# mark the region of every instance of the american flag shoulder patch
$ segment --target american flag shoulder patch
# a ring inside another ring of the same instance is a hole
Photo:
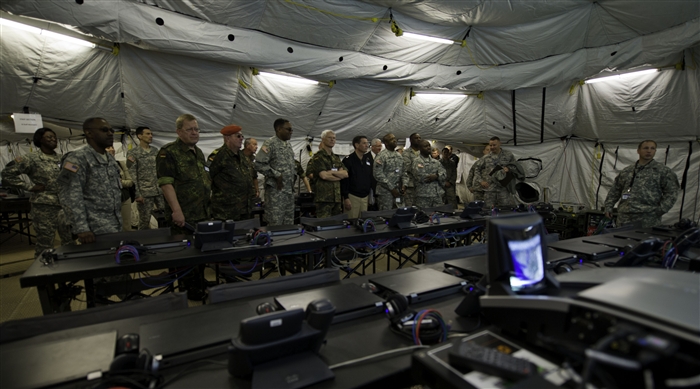
[[[79,166],[71,162],[67,161],[66,161],[63,166],[64,169],[69,171],[75,173],[79,170]]]

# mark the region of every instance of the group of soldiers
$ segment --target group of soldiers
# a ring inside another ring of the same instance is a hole
[[[353,138],[354,152],[342,159],[332,152],[336,139],[332,130],[322,132],[320,148],[308,162],[306,173],[295,158],[290,141],[293,131],[290,120],[278,119],[273,124],[275,135],[265,141],[257,154],[257,140],[245,138],[241,126],[231,125],[221,128],[224,144],[206,157],[197,145],[200,133],[196,117],[184,113],[175,120],[177,139],[158,150],[150,146],[154,136],[148,127],[140,127],[135,131],[140,144],[128,151],[126,164],[135,184],[135,200],[139,213],[139,229],[149,228],[152,209],[163,209],[174,233],[184,233],[185,225],[213,219],[224,220],[241,220],[251,218],[255,200],[260,194],[257,181],[258,172],[264,176],[264,213],[268,225],[289,225],[294,223],[294,182],[302,178],[308,190],[315,192],[316,216],[322,218],[346,212],[351,219],[357,217],[374,202],[380,211],[414,205],[425,208],[448,204],[458,207],[455,190],[458,160],[450,146],[444,147],[441,160],[433,158],[431,144],[416,133],[410,135],[410,145],[402,154],[397,148],[397,138],[391,133],[370,143],[366,135]],[[122,229],[122,180],[116,159],[105,151],[113,145],[114,131],[104,118],[89,118],[83,124],[87,146],[62,156],[56,153],[57,137],[51,129],[41,128],[34,133],[33,143],[41,151],[16,158],[1,172],[5,182],[31,192],[32,216],[37,234],[36,255],[51,247],[57,230],[63,245],[77,240],[82,243],[94,242],[96,235],[118,232]],[[677,178],[671,170],[653,160],[656,149],[655,141],[643,141],[638,148],[640,159],[635,166],[622,171],[606,201],[607,210],[621,197],[621,222],[644,220],[645,224],[658,223],[660,216],[672,207],[678,192]],[[506,182],[508,175],[518,176],[520,169],[512,153],[502,149],[500,139],[493,137],[484,151],[484,157],[474,164],[467,179],[467,188],[488,205],[512,205],[513,198]],[[31,185],[20,178],[21,173],[30,176]]]

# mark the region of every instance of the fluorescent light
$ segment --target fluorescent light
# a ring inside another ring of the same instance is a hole
[[[609,81],[617,80],[627,78],[636,77],[641,75],[654,73],[658,72],[658,69],[648,69],[644,70],[616,75],[589,79],[584,81],[587,84]]]
[[[444,44],[451,45],[456,43],[455,41],[447,39],[434,37],[423,35],[408,32],[404,32],[402,36],[404,37],[411,38],[419,40],[434,42]]]
[[[25,31],[31,32],[36,34],[43,35],[47,36],[67,42],[75,44],[92,48],[96,48],[96,44],[88,41],[73,37],[61,34],[55,32],[16,22],[6,19],[0,17],[0,23],[1,25]]]
[[[41,34],[42,29],[35,27],[16,22],[7,19],[1,18],[0,19],[0,25],[1,25],[13,28],[30,32],[38,34]]]
[[[285,82],[292,83],[310,85],[317,85],[320,83],[317,81],[303,78],[299,77],[289,76],[272,73],[264,72],[260,72],[259,75],[267,78],[274,79]]]
[[[465,94],[449,94],[429,93],[417,93],[416,95],[418,96],[434,98],[465,98],[468,96]]]

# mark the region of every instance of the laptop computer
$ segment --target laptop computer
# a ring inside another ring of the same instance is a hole
[[[570,264],[579,261],[578,255],[572,253],[564,252],[551,249],[547,249],[545,252],[546,256],[545,262],[547,269],[551,268],[560,263],[568,263]]]
[[[617,238],[613,236],[607,235],[599,235],[595,236],[587,237],[582,240],[582,242],[594,244],[600,244],[620,249],[622,249],[628,246],[634,246],[639,242],[634,240],[629,239]]]
[[[460,290],[462,286],[466,284],[465,280],[453,276],[433,269],[420,269],[422,270],[400,272],[381,277],[375,277],[369,280],[380,288],[391,292],[401,294],[407,297],[410,303],[414,303],[422,301],[436,298],[452,294]]]
[[[669,281],[655,278],[653,272],[644,278],[620,278],[578,293],[579,298],[585,300],[612,307],[623,312],[632,312],[642,318],[648,318],[676,328],[682,329],[696,336],[700,335],[700,296],[698,286],[700,282],[700,276],[695,275],[694,280],[687,282],[683,280]]]
[[[96,242],[88,244],[76,245],[69,245],[58,247],[55,253],[57,259],[64,259],[86,257],[108,254],[113,254],[121,241],[135,241],[151,250],[181,246],[187,246],[188,240],[182,235],[171,235],[169,228],[156,229],[133,231],[120,232],[111,234],[105,234],[96,236]]]
[[[263,226],[256,229],[267,233],[271,236],[278,236],[296,234],[302,234],[302,227],[299,225],[282,225],[278,226]]]
[[[472,277],[482,277],[488,275],[488,259],[486,255],[477,255],[469,257],[452,260],[444,262],[444,267],[446,268],[450,267],[455,268],[465,275]]]
[[[645,233],[634,231],[621,231],[623,232],[614,233],[613,236],[617,238],[626,239],[631,239],[636,241],[640,241],[654,237],[654,235],[651,235],[647,233]]]
[[[107,332],[46,342],[19,342],[4,344],[0,350],[0,388],[29,388],[44,387],[76,380],[87,380],[88,375],[100,372],[108,372],[114,356],[117,332],[113,330]]]
[[[302,224],[307,230],[312,231],[321,231],[338,229],[342,229],[347,227],[343,220],[332,220],[326,219],[312,220],[314,219],[308,220],[309,219],[302,221]]]
[[[160,321],[142,324],[139,329],[140,339],[140,350],[147,349],[153,356],[162,355],[161,367],[166,367],[226,352],[229,343],[237,330],[240,320],[230,309],[215,309],[202,312],[180,316]]]
[[[598,244],[587,243],[580,241],[565,240],[565,241],[554,242],[547,245],[551,248],[561,251],[572,253],[589,260],[599,260],[617,255],[618,249],[611,247]]]
[[[335,285],[292,294],[283,295],[275,297],[276,303],[286,310],[297,308],[306,309],[309,303],[318,299],[327,299],[335,306],[336,310],[332,323],[337,323],[381,312],[383,309],[383,299],[369,292],[358,285],[349,283],[347,284]]]

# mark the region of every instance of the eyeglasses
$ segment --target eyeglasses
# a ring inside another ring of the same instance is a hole
[[[195,132],[199,133],[200,131],[200,129],[196,127],[195,128],[183,129],[185,132],[189,133],[193,133]]]
[[[245,138],[244,135],[240,134],[236,134],[236,137],[240,139],[244,139]]]
[[[88,128],[88,130],[99,130],[105,133],[111,132],[112,133],[116,132],[115,131],[113,128],[109,127],[102,127],[100,128]]]

